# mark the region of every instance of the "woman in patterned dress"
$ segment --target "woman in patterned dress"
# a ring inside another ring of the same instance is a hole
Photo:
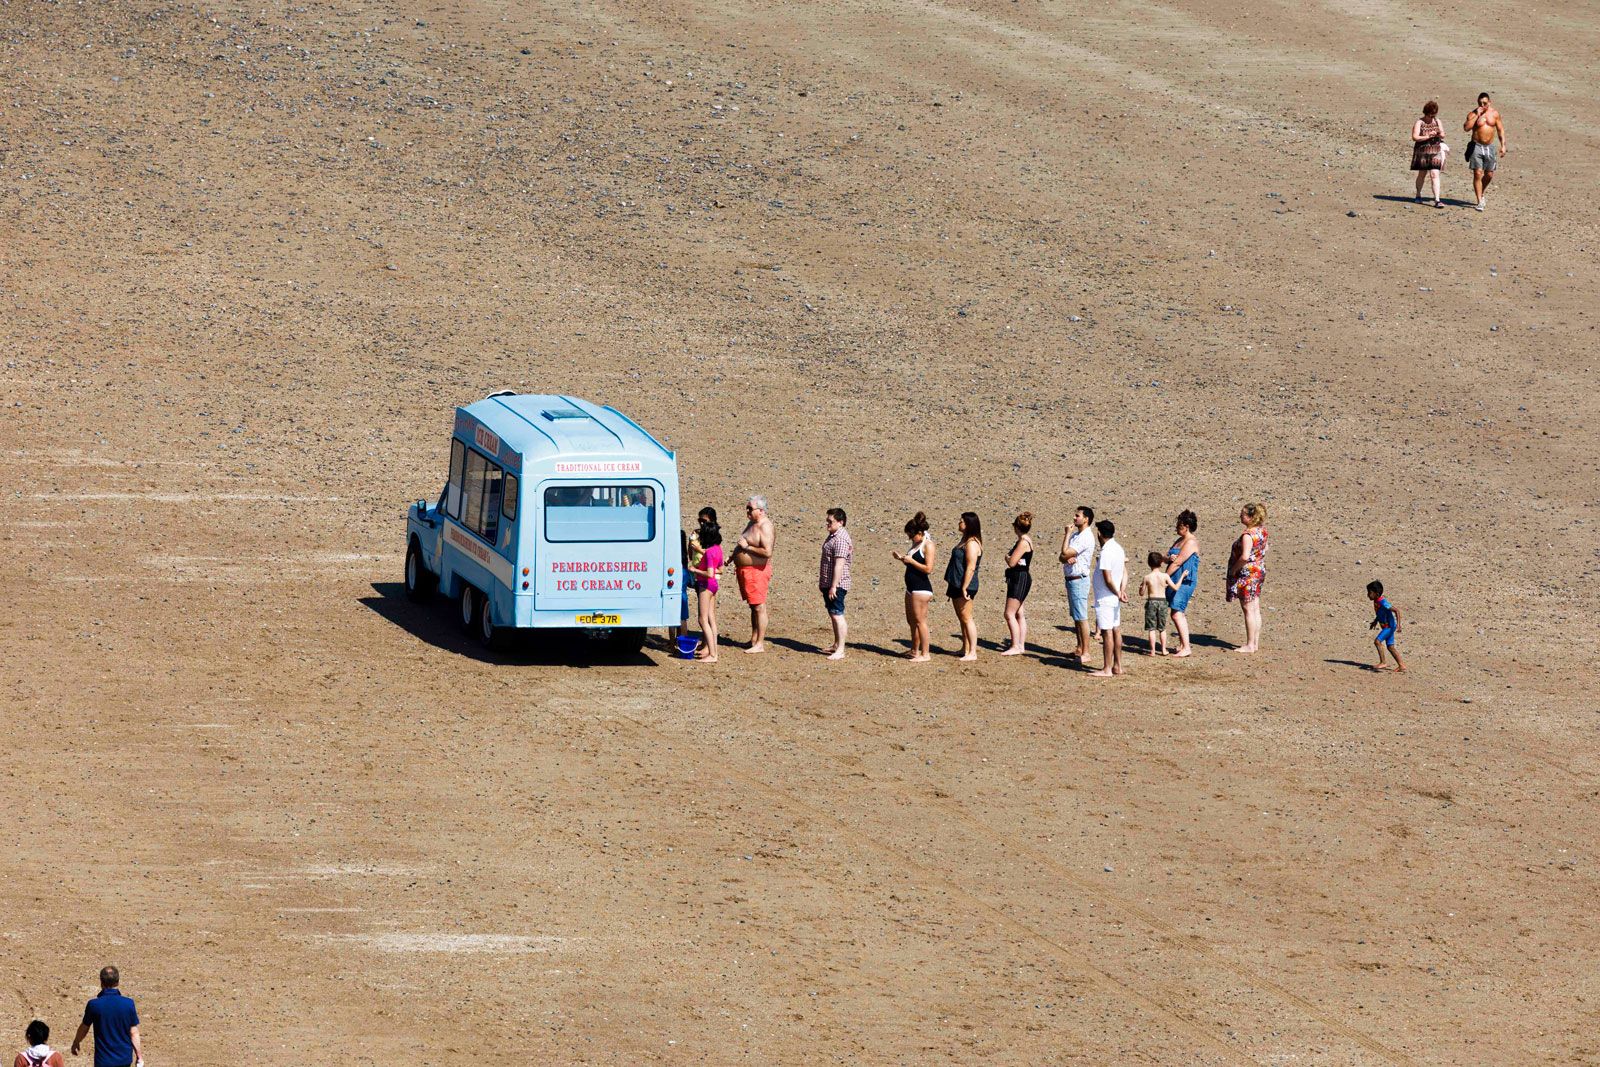
[[[1245,528],[1233,546],[1227,573],[1227,601],[1240,601],[1245,623],[1246,639],[1233,651],[1247,653],[1258,652],[1261,626],[1260,598],[1265,575],[1264,562],[1268,547],[1268,534],[1265,528],[1266,510],[1262,503],[1249,503],[1240,511],[1240,522]]]
[[[1440,177],[1448,149],[1443,137],[1442,126],[1437,117],[1439,104],[1430,100],[1424,105],[1422,117],[1415,121],[1412,132],[1413,150],[1411,170],[1416,172],[1415,198],[1418,203],[1422,203],[1422,191],[1425,178],[1431,181],[1433,197],[1432,205],[1436,208],[1442,207],[1440,199]]]

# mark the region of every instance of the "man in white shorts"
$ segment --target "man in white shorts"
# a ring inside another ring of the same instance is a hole
[[[1111,520],[1101,520],[1095,523],[1099,546],[1093,577],[1094,606],[1104,652],[1104,666],[1100,671],[1092,672],[1092,676],[1108,677],[1125,673],[1120,661],[1121,645],[1121,604],[1128,602],[1126,590],[1126,552],[1114,538],[1115,528]]]

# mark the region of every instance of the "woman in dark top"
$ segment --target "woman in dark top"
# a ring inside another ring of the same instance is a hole
[[[930,660],[928,610],[933,594],[931,575],[936,560],[936,548],[928,533],[929,523],[924,513],[919,511],[905,526],[905,532],[912,545],[907,552],[894,551],[893,557],[905,565],[905,605],[906,617],[911,633],[911,648],[907,655],[911,662],[924,662]]]
[[[1013,527],[1017,540],[1006,559],[1007,567],[1005,572],[1006,592],[1004,616],[1010,637],[1002,655],[1020,655],[1026,650],[1027,622],[1025,611],[1025,602],[1031,588],[1031,562],[1035,548],[1029,535],[1032,519],[1031,512],[1023,512],[1014,519]]]
[[[971,511],[962,513],[958,526],[958,544],[953,551],[945,572],[946,592],[957,614],[962,634],[962,661],[975,661],[977,657],[977,629],[973,611],[973,601],[979,586],[978,569],[982,553],[981,526],[978,516]]]
[[[1430,180],[1433,195],[1432,206],[1442,208],[1440,197],[1440,177],[1448,149],[1444,141],[1442,126],[1437,117],[1438,104],[1430,100],[1424,105],[1422,117],[1415,121],[1412,132],[1413,150],[1411,170],[1416,172],[1415,197],[1417,203],[1421,203],[1424,180]]]

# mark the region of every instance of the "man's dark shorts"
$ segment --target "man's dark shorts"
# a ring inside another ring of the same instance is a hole
[[[848,590],[840,589],[833,596],[829,596],[824,590],[822,594],[829,615],[841,617],[845,615],[845,601]]]

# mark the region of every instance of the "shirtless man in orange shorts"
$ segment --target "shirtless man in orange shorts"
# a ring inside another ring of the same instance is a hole
[[[1485,210],[1487,189],[1493,180],[1499,161],[1508,151],[1502,118],[1493,106],[1488,93],[1479,93],[1476,109],[1469,114],[1462,129],[1470,133],[1472,139],[1467,151],[1467,161],[1472,173],[1477,211]],[[1498,148],[1495,143],[1497,134],[1499,139]]]
[[[763,496],[756,495],[749,498],[747,505],[748,523],[736,546],[732,557],[741,596],[750,606],[752,637],[746,653],[763,653],[768,620],[767,595],[772,573],[772,560],[775,538],[773,525],[767,514],[767,502]]]

